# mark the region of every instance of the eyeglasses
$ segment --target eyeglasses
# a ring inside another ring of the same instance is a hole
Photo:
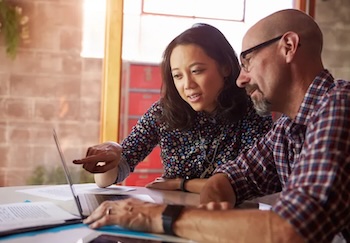
[[[279,36],[264,42],[257,45],[244,51],[240,54],[241,60],[241,64],[242,70],[243,68],[245,72],[248,72],[248,63],[246,59],[245,59],[248,54],[252,52],[267,46],[279,40],[284,36],[282,35],[280,36]]]

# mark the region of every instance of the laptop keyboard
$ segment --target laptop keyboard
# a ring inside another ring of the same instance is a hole
[[[128,195],[115,195],[97,194],[83,194],[85,198],[85,200],[88,206],[90,212],[92,212],[94,210],[104,201],[110,200],[111,201],[121,200],[126,199],[131,197]]]

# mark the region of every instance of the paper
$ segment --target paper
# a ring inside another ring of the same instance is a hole
[[[17,229],[42,225],[50,225],[64,223],[68,219],[79,219],[79,217],[73,215],[64,210],[58,206],[51,202],[34,202],[30,203],[18,203],[4,204],[0,205],[0,232]]]
[[[67,183],[63,185],[59,185],[40,187],[25,189],[17,190],[17,192],[20,192],[51,199],[60,200],[65,201],[72,200],[73,196]],[[121,192],[125,192],[130,191],[135,189],[130,187],[124,186],[111,186],[107,188],[99,188],[96,184],[92,183],[86,184],[74,184],[74,188],[77,194],[87,193],[102,194],[120,194]]]
[[[270,210],[272,206],[267,204],[261,203],[259,203],[259,210]]]

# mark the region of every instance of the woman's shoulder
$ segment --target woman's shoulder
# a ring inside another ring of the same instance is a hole
[[[149,107],[149,108],[146,113],[142,116],[140,120],[142,123],[146,123],[152,126],[157,130],[163,132],[168,132],[173,131],[178,129],[170,129],[169,131],[168,124],[163,118],[162,120],[163,111],[164,109],[160,100],[159,100],[155,102]]]
[[[158,100],[152,104],[145,113],[144,116],[150,116],[150,115],[152,116],[161,114],[163,109],[161,105],[160,100]]]

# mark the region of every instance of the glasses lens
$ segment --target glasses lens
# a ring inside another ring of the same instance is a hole
[[[268,46],[275,42],[279,40],[284,36],[282,35],[264,42],[257,45],[242,52],[240,56],[241,58],[241,65],[243,69],[247,72],[248,72],[248,65],[249,61],[247,61],[246,56],[251,53],[258,50]]]
[[[248,64],[246,60],[244,59],[242,59],[241,62],[241,68],[246,72],[248,72]]]

